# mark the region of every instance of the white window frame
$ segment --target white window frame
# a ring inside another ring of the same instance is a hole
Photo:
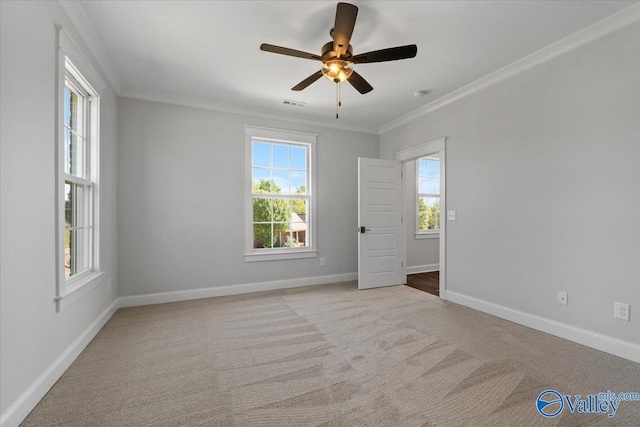
[[[415,239],[426,239],[439,238],[440,234],[440,228],[436,230],[421,230],[419,227],[420,214],[419,209],[419,201],[421,197],[438,197],[440,200],[440,206],[441,210],[440,215],[440,224],[442,221],[442,201],[440,192],[431,194],[432,193],[420,193],[419,182],[420,184],[419,163],[420,159],[436,160],[440,163],[440,159],[428,155],[415,159],[415,165],[415,231],[414,235]]]
[[[56,310],[60,311],[78,300],[104,281],[104,274],[100,269],[99,242],[99,185],[100,147],[99,143],[100,129],[100,98],[106,85],[67,32],[63,27],[57,27],[57,41],[56,96],[56,220]],[[87,250],[89,269],[65,279],[65,256],[64,243],[65,221],[65,181],[71,181],[84,187],[86,193],[83,213],[90,227],[90,235],[87,239],[89,246]],[[86,142],[83,166],[85,170],[82,178],[66,173],[64,165],[65,159],[64,92],[67,78],[71,85],[85,96],[85,106],[84,123]]]
[[[282,260],[317,257],[316,235],[316,213],[317,209],[316,196],[316,157],[315,150],[317,138],[317,134],[261,127],[250,125],[245,125],[245,262]],[[253,206],[252,183],[252,142],[255,140],[269,142],[302,145],[307,146],[308,174],[307,186],[308,204],[308,216],[307,221],[308,225],[307,236],[307,246],[299,248],[275,248],[253,249]]]

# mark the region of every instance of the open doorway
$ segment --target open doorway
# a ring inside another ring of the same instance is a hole
[[[403,283],[420,290],[445,299],[446,280],[445,257],[445,199],[445,138],[437,140],[396,153],[395,160],[402,162],[403,176],[403,264]]]

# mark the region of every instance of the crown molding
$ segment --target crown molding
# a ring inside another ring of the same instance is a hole
[[[623,28],[640,20],[640,2],[639,2],[618,12],[543,48],[470,83],[381,126],[378,134],[383,134],[387,132],[456,101],[554,58],[565,53]]]
[[[305,124],[330,128],[369,134],[378,135],[378,130],[374,127],[358,126],[354,126],[327,120],[327,121],[315,119],[307,117],[296,117],[291,115],[281,114],[276,114],[258,109],[251,109],[241,106],[217,102],[209,99],[185,96],[174,95],[174,94],[146,91],[130,88],[126,88],[121,92],[120,96],[127,98],[182,106],[248,116]]]
[[[100,67],[116,93],[120,95],[122,87],[120,77],[107,52],[99,38],[95,30],[80,4],[77,0],[56,0],[81,38]]]

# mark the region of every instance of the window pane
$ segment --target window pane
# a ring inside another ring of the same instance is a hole
[[[255,194],[263,194],[272,193],[273,181],[269,179],[261,179],[257,182],[254,182],[252,186],[252,192]]]
[[[306,200],[302,199],[292,199],[292,210],[293,212],[292,217],[292,221],[306,221],[307,208],[306,204]],[[299,219],[296,219],[295,215],[299,216]]]
[[[425,159],[420,159],[418,160],[419,164],[419,172],[418,172],[420,176],[426,176],[427,174],[427,160]]]
[[[64,136],[65,151],[64,155],[65,159],[65,172],[72,175],[83,177],[84,165],[84,140],[77,135],[65,127]]]
[[[64,91],[64,123],[65,127],[67,127],[71,128],[71,96],[72,96],[71,92],[69,88],[65,86]]]
[[[80,228],[81,229],[76,229],[74,234],[75,238],[74,246],[74,253],[75,257],[74,261],[76,274],[80,273],[88,269],[88,254],[89,248],[87,239],[89,230],[88,229]]]
[[[291,203],[290,199],[273,199],[273,221],[276,222],[288,224],[290,222],[291,214]]]
[[[64,262],[65,278],[69,278],[76,273],[75,266],[75,260],[76,258],[74,254],[75,250],[75,231],[71,230],[65,230],[64,235]]]
[[[427,184],[427,192],[430,194],[439,194],[439,178],[429,178]]]
[[[272,224],[253,224],[253,248],[269,248],[273,247]]]
[[[422,194],[427,193],[428,183],[428,178],[424,177],[421,176],[419,179],[419,187],[418,192]]]
[[[270,192],[270,170],[262,168],[253,168],[252,173],[253,189],[253,193],[261,193]]]
[[[308,224],[303,222],[292,222],[288,232],[287,240],[283,246],[290,247],[307,247],[307,232]]]
[[[306,172],[300,171],[291,171],[289,174],[290,178],[291,194],[306,194]]]
[[[80,133],[81,129],[80,130],[82,115],[82,98],[74,91],[67,85],[65,88],[65,117],[64,124],[76,132]]]
[[[253,222],[272,222],[272,199],[264,198],[253,198]]]
[[[429,212],[430,216],[428,220],[429,221],[429,225],[433,224],[433,229],[440,229],[440,197],[429,197],[428,200]]]
[[[272,171],[273,175],[273,186],[272,190],[274,194],[290,194],[289,187],[289,170],[275,169]]]
[[[86,202],[85,197],[86,193],[85,191],[85,187],[81,185],[75,185],[75,198],[76,196],[75,205],[75,211],[76,227],[87,227],[89,224],[88,218],[86,218]]]
[[[291,146],[290,149],[290,168],[298,170],[307,170],[306,161],[307,154],[307,150],[305,147]]]
[[[439,177],[440,173],[439,172],[439,161],[433,160],[429,160],[427,161],[426,162],[426,175],[433,177]]]
[[[289,146],[285,145],[273,144],[273,168],[289,168]]]
[[[419,230],[436,230],[440,228],[440,204],[439,197],[419,197],[419,218],[418,225]]]
[[[288,231],[290,236],[286,246],[295,247],[303,247],[307,246],[307,232],[308,228],[307,217],[307,209],[306,200],[302,199],[292,199],[292,209],[290,226]]]
[[[424,177],[420,177],[419,184],[419,193],[424,194],[439,194],[439,178]]]
[[[290,241],[290,235],[289,231],[290,225],[289,223],[273,223],[273,247],[291,247],[292,245]]]
[[[76,195],[77,185],[73,183],[67,181],[65,184],[65,227],[77,227],[77,199]]]
[[[271,144],[266,143],[262,143],[254,141],[252,144],[252,162],[253,166],[266,167],[271,167],[271,151],[270,153]]]

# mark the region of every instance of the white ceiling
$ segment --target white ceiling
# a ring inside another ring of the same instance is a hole
[[[323,78],[300,93],[289,89],[320,68],[319,62],[262,52],[258,47],[263,42],[320,54],[320,47],[330,40],[329,33],[335,17],[336,1],[81,1],[82,7],[107,53],[122,83],[121,95],[174,100],[180,103],[199,104],[335,124],[335,86]],[[354,67],[375,89],[363,96],[346,83],[342,85],[343,106],[340,110],[339,126],[375,132],[387,123],[635,3],[627,1],[353,1],[360,9],[351,42],[355,54],[398,45],[417,44],[417,58],[394,62],[358,65]],[[283,105],[283,98],[307,103],[306,108]],[[413,92],[426,89],[431,92],[422,98],[414,98]]]

